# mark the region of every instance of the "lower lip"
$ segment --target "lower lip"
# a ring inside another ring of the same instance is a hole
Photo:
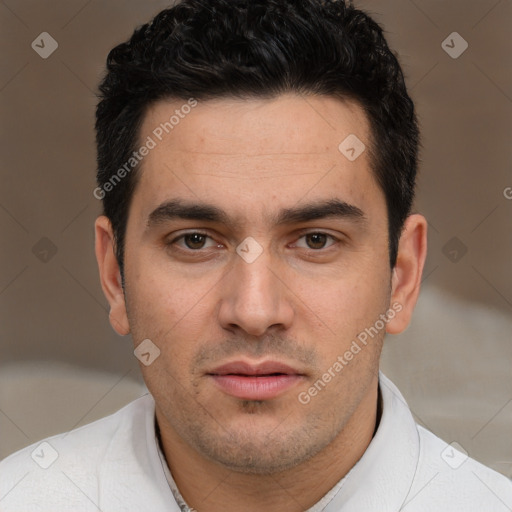
[[[213,378],[217,385],[226,393],[240,399],[251,400],[266,400],[274,398],[286,391],[301,380],[301,376],[284,374],[265,376],[251,376],[231,375],[212,375]]]

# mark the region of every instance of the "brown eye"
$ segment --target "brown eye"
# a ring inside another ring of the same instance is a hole
[[[182,236],[187,248],[194,250],[202,249],[203,248],[208,237],[200,233],[193,233]]]
[[[308,250],[319,251],[326,249],[336,244],[340,240],[335,237],[327,233],[321,232],[309,232],[311,233],[306,233],[301,236],[294,245],[295,247]]]
[[[329,237],[325,234],[319,233],[312,233],[305,236],[307,245],[311,249],[323,249],[325,246]]]
[[[182,250],[190,255],[194,252],[203,254],[202,253],[209,249],[211,250],[215,248],[222,248],[222,245],[216,242],[212,237],[205,233],[198,231],[190,231],[190,232],[181,234],[168,242],[166,242],[166,246],[171,250]]]

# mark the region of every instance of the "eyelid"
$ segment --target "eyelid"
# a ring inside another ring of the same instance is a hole
[[[330,233],[323,230],[308,229],[304,229],[296,233],[296,241],[292,244],[295,246],[296,242],[301,239],[308,235],[317,234],[324,235],[329,238],[334,242],[329,245],[321,249],[313,249],[305,247],[304,249],[311,250],[309,251],[319,252],[323,250],[327,250],[338,242],[342,242],[342,238],[334,235]]]
[[[332,240],[332,243],[326,247],[321,249],[311,249],[306,247],[302,248],[305,249],[317,252],[328,249],[337,243],[343,241],[343,237],[338,237],[324,230],[304,228],[296,232],[294,237],[295,241],[292,246],[295,246],[296,242],[308,235],[317,234],[324,235]],[[174,236],[171,240],[164,242],[168,245],[176,245],[176,242],[184,239],[188,235],[197,234],[205,237],[215,242],[216,246],[223,245],[215,240],[209,233],[201,229],[192,229],[181,232],[179,235]],[[208,247],[194,250],[184,247],[179,248],[190,252],[198,252],[204,249],[208,249]]]
[[[175,245],[179,240],[183,240],[187,235],[191,235],[196,234],[203,236],[210,239],[215,242],[216,246],[222,245],[214,239],[211,235],[204,231],[200,229],[194,229],[182,232],[178,235],[174,236],[171,240],[164,242],[168,245]],[[206,249],[209,247],[194,250],[184,247],[179,248],[186,251],[194,252],[198,252],[204,249]]]

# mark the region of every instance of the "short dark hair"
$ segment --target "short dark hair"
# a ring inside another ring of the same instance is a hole
[[[113,225],[117,258],[123,275],[124,240],[130,204],[137,181],[137,168],[112,186],[112,178],[131,157],[139,142],[139,131],[148,106],[161,99],[204,100],[226,97],[243,98],[271,98],[284,93],[327,95],[354,100],[364,109],[371,127],[371,140],[368,147],[372,171],[386,198],[388,220],[390,265],[394,268],[401,233],[405,220],[410,213],[414,195],[419,139],[418,127],[413,102],[408,96],[400,64],[386,43],[381,27],[364,12],[341,0],[185,0],[159,13],[151,22],[136,29],[128,41],[113,48],[107,57],[107,71],[99,87],[100,97],[96,113],[96,129],[98,160],[97,179],[105,214]]]

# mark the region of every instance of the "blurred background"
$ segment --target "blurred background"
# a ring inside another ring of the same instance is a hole
[[[145,392],[130,338],[117,336],[108,323],[108,305],[101,291],[95,261],[93,223],[101,208],[94,196],[95,178],[94,114],[96,89],[109,50],[170,3],[162,0],[0,0],[0,16],[2,65],[0,69],[0,234],[0,459],[44,437],[88,423],[117,409]],[[381,368],[400,388],[418,421],[449,443],[455,441],[475,458],[512,478],[512,203],[511,140],[512,131],[511,0],[356,0],[354,5],[368,11],[385,29],[388,41],[399,57],[420,119],[423,143],[416,207],[429,221],[429,251],[419,303],[411,327],[400,336],[387,336]]]

